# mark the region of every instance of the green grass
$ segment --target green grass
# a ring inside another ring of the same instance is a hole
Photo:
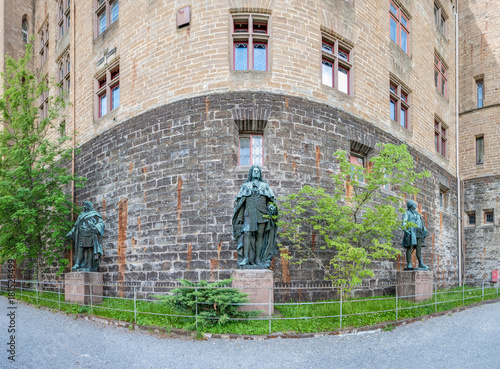
[[[330,300],[300,305],[296,303],[275,304],[275,308],[284,316],[274,316],[271,323],[271,332],[300,333],[310,332],[333,331],[341,329],[340,312],[340,300]],[[83,306],[71,303],[64,303],[64,293],[60,295],[61,300],[59,304],[59,294],[52,292],[38,292],[38,303],[35,291],[23,290],[22,297],[19,290],[16,294],[16,298],[37,306],[44,306],[73,314],[84,313],[135,323],[134,306],[134,300],[106,297],[97,307]],[[460,287],[444,290],[440,290],[429,300],[419,303],[398,299],[398,320],[419,317],[471,304],[498,297],[496,288],[485,288],[483,297],[481,288],[474,288],[465,286],[464,290]],[[396,322],[396,296],[385,296],[383,297],[353,298],[342,301],[342,328],[367,326],[387,322]],[[195,316],[189,317],[167,316],[154,314],[178,314],[165,305],[149,301],[138,301],[136,302],[137,312],[137,324],[162,327],[167,329],[193,327],[196,320]],[[202,328],[205,332],[216,333],[255,334],[269,334],[269,319],[264,320],[244,321],[232,321],[224,325],[216,325]]]

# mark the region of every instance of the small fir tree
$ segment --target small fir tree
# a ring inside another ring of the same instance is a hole
[[[331,279],[337,285],[351,286],[360,283],[362,279],[375,276],[371,267],[373,261],[395,258],[400,252],[393,245],[392,240],[395,232],[401,225],[399,213],[404,212],[401,195],[408,196],[416,195],[419,191],[414,185],[416,180],[430,176],[429,172],[416,173],[414,162],[405,145],[384,144],[378,155],[371,158],[366,169],[351,164],[345,151],[339,150],[335,154],[339,167],[339,171],[331,176],[334,185],[332,194],[320,187],[305,186],[299,191],[281,199],[283,202],[280,207],[281,215],[279,222],[281,241],[282,256],[290,258],[288,251],[294,254],[299,264],[307,260],[315,260],[324,271],[327,279]],[[319,251],[311,247],[311,233],[317,234],[321,237]],[[331,259],[325,262],[323,250],[331,250]],[[392,191],[383,193],[380,189],[390,187]]]
[[[64,237],[72,226],[70,216],[74,208],[67,190],[71,181],[75,181],[75,187],[81,187],[84,178],[71,175],[68,170],[73,151],[71,145],[65,144],[71,138],[65,135],[60,136],[56,124],[60,117],[60,111],[67,105],[62,95],[56,96],[49,95],[46,117],[39,116],[38,102],[49,93],[50,87],[57,89],[58,85],[37,78],[30,69],[32,58],[32,46],[28,42],[24,57],[17,61],[7,56],[5,60],[5,71],[2,75],[3,92],[0,99],[0,260],[16,259],[18,264],[25,260],[29,260],[31,265],[36,262],[38,266],[47,265],[58,262],[60,273],[69,262],[65,256],[65,250],[70,246]],[[50,139],[51,132],[57,138]]]

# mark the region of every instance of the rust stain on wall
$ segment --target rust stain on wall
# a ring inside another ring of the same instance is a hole
[[[427,213],[426,211],[424,214],[425,227],[428,228],[428,224]]]
[[[118,263],[119,281],[123,282],[125,278],[124,278],[126,259],[126,247],[128,219],[128,199],[120,199],[118,206],[119,215],[118,224],[118,241],[117,245],[118,259]],[[120,297],[123,297],[123,287],[119,287],[119,293]]]
[[[422,213],[422,205],[420,202],[417,207],[418,212],[421,213]],[[414,197],[414,201],[416,202],[416,194]]]
[[[320,150],[320,146],[316,146],[316,162],[317,176],[319,181],[320,175],[320,161],[321,155]]]
[[[350,181],[347,181],[346,184],[346,200],[347,204],[350,204],[350,200],[352,197],[354,190],[353,192],[353,187],[350,183]]]
[[[106,219],[106,201],[107,200],[103,199],[102,204],[102,216],[104,222]]]
[[[210,259],[210,279],[211,281],[215,281],[216,277],[216,270],[218,269],[219,261],[216,259]]]
[[[397,256],[397,263],[398,273],[401,269],[401,263],[400,265],[401,261],[401,258],[399,254]]]
[[[132,238],[132,244],[133,250],[135,250],[136,242],[135,238]]]
[[[187,256],[187,269],[190,270],[190,263],[192,260],[192,244],[190,244],[188,245]]]
[[[129,174],[132,174],[133,169],[134,165],[134,164],[132,161],[129,165]]]
[[[313,232],[312,234],[311,237],[311,246],[312,252],[315,252],[316,242],[316,236]]]
[[[294,162],[292,162],[292,168],[294,173],[296,173],[296,163]]]
[[[440,231],[441,235],[443,231],[443,215],[441,211],[440,212]]]
[[[282,250],[281,253],[281,264],[282,268],[283,282],[285,283],[289,283],[290,281],[289,265],[289,261],[287,257],[288,255],[288,250]]]
[[[141,232],[141,217],[138,217],[137,221],[138,231],[139,232]]]
[[[284,155],[285,164],[286,162],[287,164],[288,154],[287,153],[282,154]]]
[[[288,109],[289,105],[289,100],[287,96],[285,99],[285,105]]]
[[[178,229],[178,233],[180,236],[181,232],[181,212],[182,208],[181,199],[182,187],[183,181],[181,177],[179,175],[177,183],[177,209]]]
[[[218,255],[217,260],[220,260],[220,256],[222,244],[222,242],[220,242],[219,244],[218,242],[217,249]]]

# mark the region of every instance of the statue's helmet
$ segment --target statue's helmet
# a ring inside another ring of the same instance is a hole
[[[416,210],[417,208],[417,203],[415,201],[411,200],[410,199],[407,203],[407,208],[410,210]]]

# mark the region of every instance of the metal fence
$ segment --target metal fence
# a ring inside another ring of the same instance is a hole
[[[425,315],[499,298],[499,283],[483,280],[473,280],[464,282],[461,286],[450,286],[446,289],[438,289],[438,284],[433,282],[432,290],[422,294],[401,294],[403,285],[391,284],[373,284],[354,286],[349,290],[327,284],[277,284],[272,288],[266,288],[270,298],[265,302],[237,304],[246,307],[253,307],[257,310],[263,310],[268,314],[245,318],[230,318],[231,321],[260,321],[267,322],[269,334],[273,331],[273,326],[286,327],[286,321],[329,321],[323,326],[338,330],[355,325],[357,317],[375,315],[374,323],[396,323],[405,318]],[[139,317],[150,316],[162,317],[168,319],[176,318],[193,319],[197,330],[201,319],[219,319],[199,316],[202,305],[207,303],[196,300],[196,310],[194,315],[189,315],[163,312],[157,296],[171,295],[174,288],[190,288],[196,291],[202,288],[232,288],[230,287],[187,287],[177,282],[109,282],[98,284],[75,284],[71,282],[56,281],[18,280],[15,284],[16,299],[61,310],[79,312],[83,309],[92,314],[102,315],[136,324],[141,324]],[[284,294],[300,291],[299,296],[306,290],[306,295],[326,290],[339,298],[325,301],[305,301],[273,302],[273,294]],[[395,291],[395,294],[360,298],[355,295],[367,296],[367,292],[376,290]],[[1,293],[12,292],[12,281],[1,279],[0,284]],[[77,304],[67,301],[72,299],[82,301]],[[69,291],[71,285],[81,288],[79,293],[74,287]],[[252,287],[252,291],[260,289]],[[420,299],[424,301],[414,302]]]

